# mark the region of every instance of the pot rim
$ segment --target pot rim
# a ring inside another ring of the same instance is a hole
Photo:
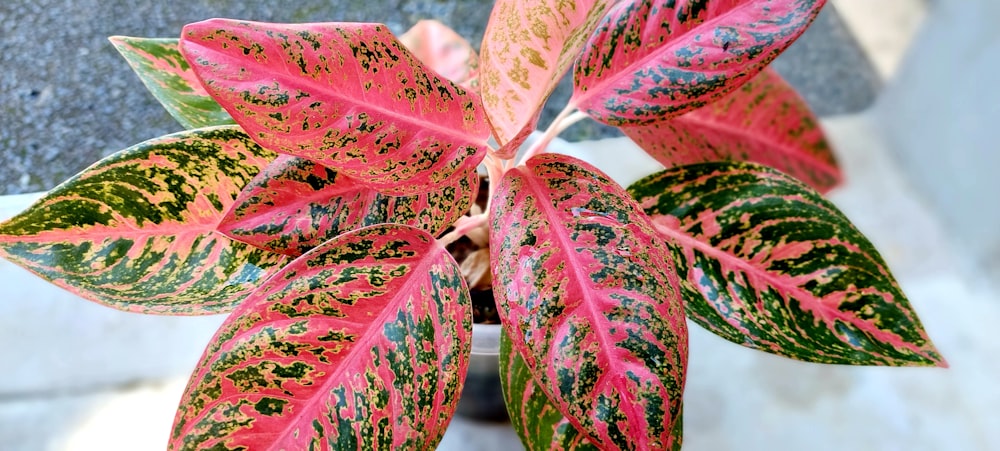
[[[472,345],[471,353],[477,355],[484,355],[499,356],[500,339],[502,328],[501,324],[473,324]]]

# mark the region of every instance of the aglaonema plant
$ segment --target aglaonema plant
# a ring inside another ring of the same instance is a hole
[[[688,341],[686,319],[744,346],[804,361],[841,364],[945,366],[878,252],[822,194],[840,183],[841,174],[813,114],[792,88],[765,66],[802,33],[824,4],[823,0],[687,1],[553,1],[497,0],[478,57],[464,40],[437,22],[422,22],[397,40],[384,25],[347,23],[275,24],[216,19],[185,26],[179,39],[112,38],[113,43],[186,131],[146,141],[104,159],[52,190],[27,210],[0,225],[0,249],[6,258],[88,299],[122,310],[169,315],[230,314],[202,355],[183,395],[171,433],[169,449],[427,449],[435,446],[452,418],[468,365],[472,322],[469,285],[491,285],[504,333],[500,354],[502,386],[512,422],[528,449],[680,449]],[[587,117],[618,127],[665,167],[624,189],[597,168],[569,156],[548,152],[549,142],[571,124]],[[531,146],[523,146],[558,80],[571,71],[574,91],[566,107]],[[447,249],[458,240],[474,236],[488,251],[491,270],[473,282]],[[481,175],[489,178],[485,205],[476,205]]]

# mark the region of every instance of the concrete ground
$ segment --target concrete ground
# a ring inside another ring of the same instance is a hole
[[[982,278],[900,172],[870,114],[831,118],[823,121],[849,180],[830,197],[882,252],[951,369],[842,367],[805,364],[748,350],[715,337],[693,326],[685,406],[685,450],[1000,450],[1000,390],[995,387],[1000,375],[1000,295]],[[4,315],[22,315],[41,325],[49,314],[53,330],[19,329],[0,331],[0,356],[7,364],[0,385],[22,387],[21,391],[0,389],[0,451],[162,450],[178,399],[186,381],[184,368],[193,366],[219,318],[206,318],[156,319],[120,313],[73,299],[4,262],[0,262],[0,285],[43,312],[3,310]],[[866,1],[835,1],[884,75],[889,77],[924,10],[919,0]],[[440,450],[512,450],[520,446],[508,426],[455,419],[443,441]],[[84,317],[99,321],[101,331],[135,331],[110,351],[100,337],[67,330]],[[113,384],[90,383],[116,359],[154,361]],[[16,212],[29,198],[7,197],[0,200],[0,215]],[[620,161],[623,153],[607,151],[608,141],[583,150],[597,159],[610,154]]]

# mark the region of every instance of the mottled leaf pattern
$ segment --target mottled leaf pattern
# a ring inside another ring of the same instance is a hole
[[[162,314],[199,314],[225,312],[231,309],[288,258],[233,241],[214,230],[243,187],[276,156],[258,146],[234,125],[179,133],[151,140],[104,159],[58,186],[25,211],[0,225],[0,255],[53,282],[88,299],[122,310]]]
[[[467,212],[478,190],[478,174],[469,170],[466,177],[426,193],[409,196],[392,196],[379,193],[330,169],[301,158],[281,154],[274,163],[259,174],[240,195],[219,226],[220,231],[230,237],[273,252],[297,256],[331,238],[348,231],[371,225],[391,222],[410,225],[424,229],[437,236]]]
[[[111,42],[129,64],[152,94],[185,129],[193,129],[211,126],[236,124],[229,115],[204,89],[178,48],[178,39],[143,38],[115,36],[110,38]]]
[[[491,248],[494,276],[494,289],[504,329],[560,412],[602,449],[668,449],[672,443],[671,426],[680,413],[687,353],[687,333],[676,274],[671,269],[669,251],[646,217],[627,193],[595,168],[565,155],[542,154],[505,174],[494,197],[491,215]]]
[[[263,449],[305,450],[310,449],[374,450],[379,449],[433,449],[451,420],[466,372],[471,344],[471,300],[457,265],[441,244],[425,232],[404,225],[378,225],[345,234],[319,246],[288,265],[252,294],[224,323],[204,354],[183,395],[172,432],[170,449],[252,450]]]
[[[500,366],[501,382],[512,425],[527,450],[534,451],[596,451],[600,449],[595,446],[567,420],[549,400],[532,376],[530,370],[522,357],[514,351],[509,339],[502,335],[500,345]],[[680,451],[683,437],[683,423],[681,414],[674,424],[672,435],[675,439],[671,451]]]
[[[509,338],[502,334],[500,345],[500,367],[501,383],[512,426],[527,450],[532,451],[554,450],[577,451],[597,451],[600,450],[586,439],[586,435],[579,432],[549,400],[532,376],[530,370],[524,360],[513,348]]]
[[[842,176],[817,119],[803,99],[772,69],[766,68],[749,82],[726,96],[704,107],[684,114],[674,119],[633,127],[621,127],[625,134],[666,167],[721,160],[750,161],[770,166],[799,179],[821,192],[829,191],[841,182]]]
[[[469,42],[441,22],[434,20],[421,20],[399,37],[399,41],[425,65],[447,79],[467,89],[478,90],[479,57]]]
[[[590,38],[574,70],[575,90],[571,102],[597,120],[611,125],[644,124],[665,119],[705,105],[748,81],[797,38],[811,22],[826,0],[682,0],[672,1],[636,0],[616,2]]]
[[[561,1],[557,0],[498,0],[495,4],[482,44],[480,81],[483,100],[495,137],[502,147],[499,157],[512,158],[518,147],[535,128],[542,106],[579,53],[584,43],[612,1],[608,0]]]
[[[462,178],[484,158],[489,129],[477,97],[428,70],[394,38],[384,25],[339,23],[288,25],[214,19],[185,26],[180,47],[209,92],[260,145],[272,150],[313,160],[386,194],[407,195],[425,192],[430,188]]]
[[[917,317],[877,251],[837,208],[801,182],[767,167],[750,163],[720,162],[675,167],[634,183],[629,190],[653,219],[658,231],[675,245],[674,260],[684,284],[687,313],[691,319],[722,337],[746,346],[802,360],[827,363],[885,365],[945,365],[943,360],[930,342]]]

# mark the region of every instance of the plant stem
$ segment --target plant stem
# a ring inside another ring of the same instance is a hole
[[[543,134],[540,139],[533,144],[525,153],[518,163],[519,165],[536,155],[543,152],[551,141],[561,132],[573,124],[587,116],[577,111],[574,103],[568,103],[562,111],[557,116]]]
[[[480,214],[472,216],[464,216],[458,219],[453,225],[454,229],[437,240],[444,246],[446,246],[463,236],[471,230],[481,226],[486,223],[488,216],[488,211]],[[492,186],[492,178],[491,180],[491,188]]]

